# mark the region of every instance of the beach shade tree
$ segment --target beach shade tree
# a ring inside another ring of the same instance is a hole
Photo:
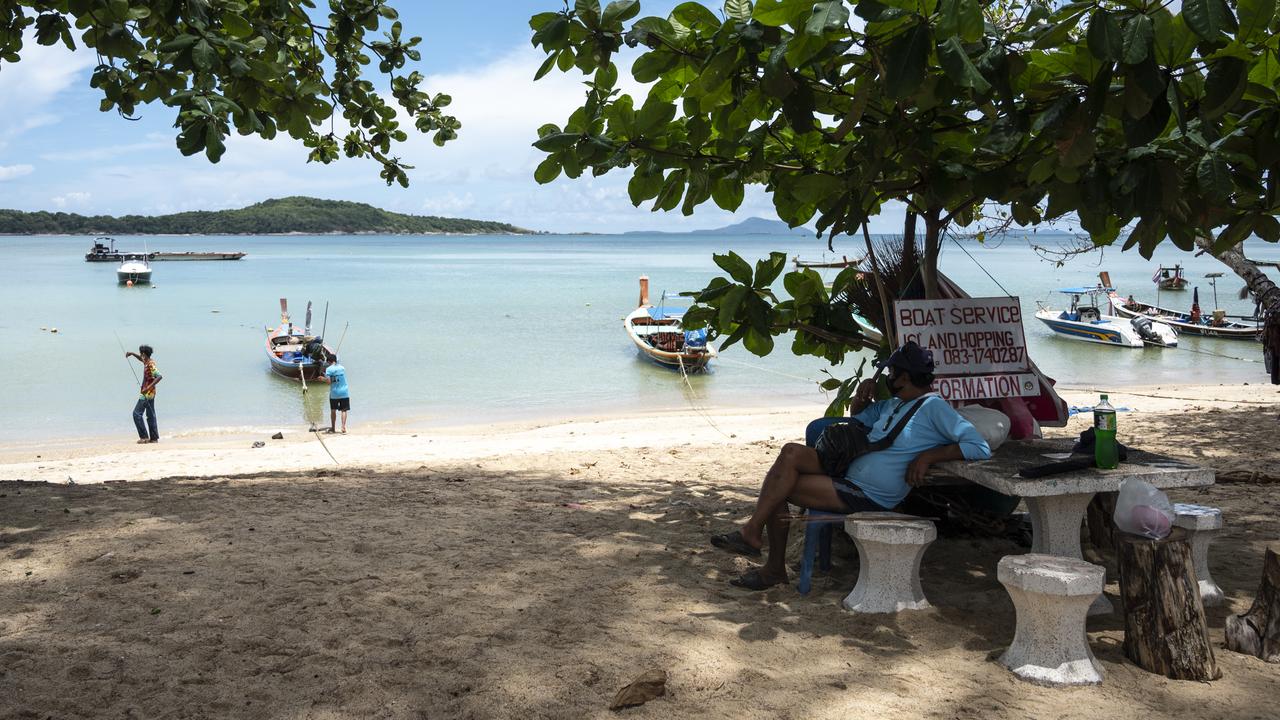
[[[922,225],[920,271],[925,297],[938,297],[937,261],[946,234],[1004,214],[1019,227],[1070,218],[1100,247],[1118,242],[1149,257],[1166,239],[1186,251],[1205,244],[1215,252],[1228,250],[1253,233],[1271,242],[1280,239],[1276,215],[1280,151],[1280,73],[1275,0],[1186,0],[1177,13],[1164,3],[1088,1],[1057,5],[1036,0],[858,0],[728,0],[720,7],[684,2],[665,17],[642,17],[636,0],[582,1],[531,17],[532,42],[548,55],[535,77],[557,70],[587,75],[585,100],[562,125],[543,125],[534,146],[547,154],[534,173],[537,182],[627,169],[632,203],[690,214],[706,201],[732,212],[742,202],[746,185],[760,185],[771,197],[778,217],[794,227],[812,223],[829,244],[842,235],[860,235],[870,251],[867,223],[894,200],[907,208],[902,242],[913,244]],[[780,253],[754,265],[731,253],[715,258],[729,276],[715,278],[700,293],[686,323],[701,324],[760,355],[772,351],[774,335],[795,331],[793,351],[840,359],[850,328],[822,326],[840,315],[815,273],[795,272],[782,279],[791,297],[780,301],[769,288],[783,270]],[[618,89],[619,54],[632,47],[630,74],[646,91],[637,98]]]
[[[392,151],[409,137],[406,128],[430,134],[437,146],[455,138],[461,123],[445,112],[450,96],[423,92],[421,73],[406,70],[409,62],[420,60],[420,38],[405,35],[395,9],[384,0],[332,0],[327,17],[309,0],[175,2],[171,0],[0,0],[0,68],[20,62],[27,43],[92,51],[98,58],[89,83],[102,94],[99,108],[132,120],[142,105],[159,103],[174,109],[177,148],[186,156],[202,153],[215,164],[221,158],[230,132],[272,139],[282,132],[309,147],[308,161],[330,163],[343,156],[373,160],[387,184],[408,185],[407,166]],[[389,88],[380,89],[367,75],[372,65]]]

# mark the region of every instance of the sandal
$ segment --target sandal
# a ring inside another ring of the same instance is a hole
[[[748,544],[742,536],[740,532],[735,530],[718,535],[713,535],[710,540],[712,545],[718,548],[726,550],[733,553],[750,557],[761,557],[761,550]]]
[[[730,585],[753,591],[764,591],[776,585],[785,584],[788,579],[771,580],[767,579],[757,570],[752,570],[730,581]]]

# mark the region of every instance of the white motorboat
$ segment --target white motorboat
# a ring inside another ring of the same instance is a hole
[[[152,271],[146,254],[128,254],[123,257],[117,270],[118,284],[129,284],[150,283]]]
[[[1144,317],[1131,319],[1103,314],[1097,301],[1099,296],[1106,296],[1114,290],[1100,285],[1095,287],[1062,288],[1058,291],[1072,297],[1069,310],[1056,310],[1042,306],[1036,313],[1036,317],[1056,333],[1067,338],[1102,344],[1133,348],[1139,348],[1149,345],[1161,347],[1175,347],[1177,343],[1177,333],[1170,325]],[[1082,297],[1088,298],[1085,302],[1081,302]]]

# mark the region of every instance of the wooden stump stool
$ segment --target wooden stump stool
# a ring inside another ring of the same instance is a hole
[[[890,512],[866,512],[852,515],[845,521],[846,530],[856,545],[859,557],[859,574],[854,590],[843,600],[843,606],[850,611],[865,613],[894,613],[902,610],[927,608],[929,604],[921,587],[919,573],[921,560],[926,548],[936,537],[936,528],[931,520]]]
[[[1209,639],[1206,619],[1186,530],[1175,527],[1167,538],[1156,540],[1117,531],[1115,537],[1125,632],[1123,647],[1125,656],[1141,668],[1173,679],[1207,681],[1221,678]]]
[[[1103,676],[1102,668],[1090,650],[1085,629],[1086,618],[1091,603],[1101,593],[1105,583],[1105,568],[1080,560],[1053,555],[1027,554],[1003,557],[998,566],[998,579],[1009,593],[1016,610],[1016,627],[1014,639],[999,661],[1022,679],[1044,685],[1079,685],[1100,683]]]
[[[1205,506],[1179,503],[1173,505],[1176,516],[1175,526],[1185,529],[1188,533],[1195,573],[1202,602],[1207,607],[1221,605],[1225,600],[1224,593],[1210,575],[1208,560],[1208,551],[1213,538],[1219,533],[1223,525],[1220,509]]]

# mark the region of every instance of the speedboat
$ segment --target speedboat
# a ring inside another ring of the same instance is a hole
[[[1034,315],[1057,334],[1067,338],[1088,342],[1132,348],[1139,348],[1149,345],[1161,347],[1175,347],[1177,343],[1177,332],[1167,324],[1145,317],[1126,318],[1103,314],[1098,305],[1098,297],[1114,292],[1112,288],[1099,285],[1095,287],[1064,288],[1057,291],[1071,296],[1070,308],[1066,310],[1056,310],[1042,306]],[[1082,303],[1081,297],[1088,298]]]
[[[665,298],[655,307],[649,303],[647,277],[641,276],[640,281],[640,297],[638,307],[624,318],[624,327],[629,337],[643,355],[655,362],[666,367],[688,371],[703,370],[717,354],[715,348],[708,343],[706,329],[684,331],[681,321],[685,308],[666,306]]]
[[[127,254],[123,256],[117,271],[118,284],[127,284],[150,283],[152,271],[146,254]]]

